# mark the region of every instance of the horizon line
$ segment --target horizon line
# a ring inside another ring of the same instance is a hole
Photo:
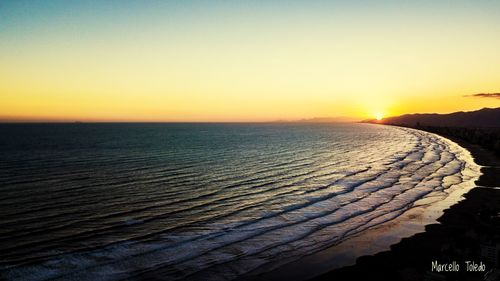
[[[225,124],[254,124],[258,123],[263,124],[268,123],[272,123],[276,124],[281,123],[318,123],[318,124],[322,123],[326,124],[333,123],[341,124],[339,123],[359,123],[363,121],[362,119],[354,121],[313,121],[293,120],[287,121],[283,120],[269,121],[6,121],[0,120],[0,124],[135,124],[133,123],[140,124]]]
[[[71,120],[59,119],[22,119],[8,118],[4,119],[0,118],[0,124],[57,124],[100,123],[151,123],[149,124],[158,123],[197,123],[201,124],[206,123],[206,124],[213,123],[361,123],[365,121],[375,119],[373,118],[365,118],[342,116],[337,116],[333,117],[312,117],[288,120],[286,119],[262,120],[219,120],[221,121],[211,120],[206,121],[198,120],[104,120],[81,120],[75,119]],[[462,112],[471,112],[489,109],[496,109],[496,107],[484,107],[474,110],[463,110],[443,113],[429,112],[419,112],[407,113],[396,115],[384,116],[383,119],[407,115],[424,114],[433,114],[444,115]]]

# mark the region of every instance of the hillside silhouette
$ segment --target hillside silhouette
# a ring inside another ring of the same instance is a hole
[[[386,118],[382,120],[366,120],[363,122],[409,127],[427,131],[462,140],[470,143],[479,145],[500,155],[500,108],[482,108],[484,109],[468,112],[459,112],[447,114],[410,114]]]
[[[396,125],[416,127],[417,126],[450,127],[481,128],[500,128],[500,108],[484,108],[480,110],[467,112],[458,112],[447,114],[438,114],[434,113],[426,114],[409,114],[398,116],[385,118],[379,121],[375,120],[365,120],[365,122],[374,123]]]

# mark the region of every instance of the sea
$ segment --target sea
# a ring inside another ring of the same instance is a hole
[[[0,280],[226,280],[251,279],[305,258],[400,218],[414,208],[429,208],[457,198],[452,192],[462,193],[472,187],[480,172],[469,152],[446,138],[414,129],[369,124],[249,123],[57,123],[51,124],[0,124]]]

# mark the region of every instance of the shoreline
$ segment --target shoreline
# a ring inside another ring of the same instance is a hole
[[[389,250],[382,251],[372,255],[366,255],[356,258],[356,264],[335,269],[310,279],[315,281],[330,280],[358,280],[363,278],[367,280],[450,280],[483,280],[486,273],[499,265],[488,259],[480,251],[487,245],[499,242],[500,226],[500,158],[493,152],[482,147],[448,135],[431,132],[451,140],[470,152],[476,164],[480,165],[482,174],[476,182],[474,187],[463,195],[464,199],[444,210],[443,214],[437,219],[437,223],[426,225],[425,231],[403,239],[396,243],[391,245]],[[462,270],[451,272],[439,272],[432,270],[432,263],[436,261],[441,264],[449,264],[456,263],[462,265]],[[473,261],[486,264],[484,271],[467,272],[465,268],[465,261]]]
[[[326,275],[330,272],[355,265],[358,258],[373,255],[390,250],[392,245],[397,244],[405,239],[426,231],[426,226],[439,223],[438,219],[442,216],[445,210],[465,199],[464,195],[477,185],[473,183],[480,178],[477,174],[475,181],[463,182],[459,188],[449,188],[449,194],[445,200],[437,202],[423,198],[416,201],[416,205],[406,211],[400,216],[388,222],[370,228],[336,244],[278,267],[266,267],[247,275],[240,276],[237,280],[241,281],[254,280],[286,280],[297,281],[313,279]],[[435,136],[433,138],[444,138],[455,147],[459,147],[459,150],[466,151],[470,160],[474,157],[468,150],[450,138],[430,132],[425,132]],[[479,166],[474,160],[474,164],[479,170]]]

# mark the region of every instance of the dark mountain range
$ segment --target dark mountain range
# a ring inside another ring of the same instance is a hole
[[[396,125],[415,127],[422,126],[445,127],[451,127],[484,128],[493,127],[500,128],[500,108],[484,108],[480,110],[467,112],[458,112],[447,114],[409,114],[398,116],[385,118],[381,120],[366,120],[363,122]]]

